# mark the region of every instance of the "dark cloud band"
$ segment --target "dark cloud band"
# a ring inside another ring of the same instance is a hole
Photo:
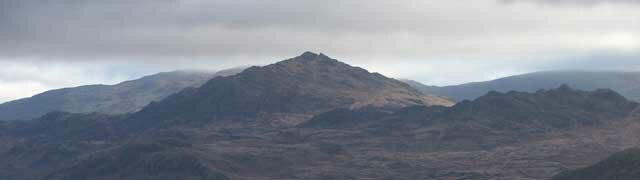
[[[520,54],[528,52],[553,51],[579,51],[624,46],[631,49],[636,46],[608,40],[606,36],[616,36],[630,34],[632,41],[640,30],[640,23],[634,17],[640,16],[640,12],[635,8],[621,6],[596,13],[589,13],[582,9],[567,7],[562,9],[530,6],[506,6],[494,0],[429,1],[345,0],[312,1],[284,0],[273,1],[265,0],[95,0],[88,1],[74,0],[1,0],[0,5],[0,57],[21,57],[28,56],[88,59],[98,59],[115,56],[124,57],[148,56],[165,57],[225,57],[247,55],[252,56],[294,54],[307,50],[321,51],[334,54],[359,55],[374,54],[384,56],[418,58],[426,56],[455,55]],[[590,3],[605,2],[601,0],[509,0],[517,2],[568,3]],[[638,2],[627,0],[610,0],[606,2]]]

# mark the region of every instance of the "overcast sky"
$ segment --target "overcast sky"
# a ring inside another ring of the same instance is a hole
[[[243,65],[264,65],[298,55],[305,51],[321,52],[339,60],[393,77],[414,79],[431,85],[445,85],[484,80],[510,75],[543,70],[581,69],[594,70],[640,70],[640,0],[380,0],[332,0],[312,1],[290,0],[0,0],[0,102],[32,95],[50,89],[96,83],[110,84],[156,72],[180,69],[220,69]]]

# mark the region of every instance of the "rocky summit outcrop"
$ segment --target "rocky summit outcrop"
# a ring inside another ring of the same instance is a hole
[[[137,119],[168,120],[201,120],[222,119],[234,117],[249,118],[259,117],[263,115],[269,116],[276,113],[283,114],[296,114],[304,118],[288,120],[282,124],[296,124],[312,115],[336,108],[352,108],[375,107],[394,109],[416,105],[434,105],[451,106],[452,102],[444,98],[431,95],[426,95],[397,80],[389,78],[377,73],[371,73],[364,69],[348,65],[325,55],[306,52],[300,56],[262,67],[251,67],[239,74],[231,76],[215,78],[198,88],[187,89],[164,100],[150,105],[135,115]]]
[[[602,161],[601,161],[594,165],[578,169],[563,172],[553,177],[552,180],[635,180],[640,179],[640,149],[632,148],[615,154]]]

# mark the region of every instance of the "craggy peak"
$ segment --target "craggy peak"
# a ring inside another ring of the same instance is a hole
[[[311,52],[307,51],[300,55],[301,56],[296,57],[296,59],[315,60],[334,60],[329,57],[323,54],[322,53],[318,54]]]

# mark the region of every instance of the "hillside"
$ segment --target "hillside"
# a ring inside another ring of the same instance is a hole
[[[615,154],[602,161],[601,161],[594,165],[587,167],[564,172],[554,176],[552,180],[635,180],[640,179],[640,149],[629,149]]]
[[[138,111],[151,102],[160,100],[187,87],[199,86],[215,76],[222,75],[231,75],[240,72],[242,68],[235,68],[222,71],[219,74],[207,72],[193,71],[177,71],[160,73],[143,77],[139,79],[124,82],[114,85],[91,85],[60,89],[48,91],[31,97],[17,100],[0,104],[0,119],[5,120],[29,120],[53,111],[62,111],[76,113],[87,113],[96,112],[108,114],[118,114]]]
[[[573,89],[566,85],[557,88],[530,93],[512,91],[507,93],[491,92],[472,101],[463,101],[450,108],[432,107],[413,107],[402,109],[393,114],[389,114],[368,110],[358,110],[354,111],[338,110],[328,112],[315,117],[300,127],[328,129],[366,129],[380,133],[401,133],[406,137],[416,137],[425,138],[420,141],[428,144],[424,147],[431,147],[459,149],[477,149],[490,148],[509,143],[513,143],[531,136],[558,131],[569,130],[584,126],[596,127],[605,125],[617,119],[624,119],[638,104],[627,100],[618,94],[610,90],[598,90],[589,92]],[[395,128],[394,132],[388,129]]]

